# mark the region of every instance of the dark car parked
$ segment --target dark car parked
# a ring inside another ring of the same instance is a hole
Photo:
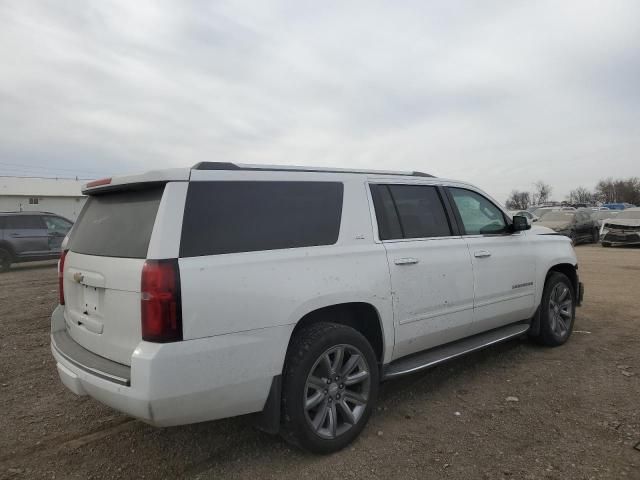
[[[8,271],[12,263],[16,263],[59,258],[62,241],[73,224],[70,220],[48,212],[0,212],[0,272]]]
[[[545,226],[571,238],[574,244],[585,242],[597,243],[599,238],[599,229],[597,224],[593,219],[589,211],[585,210],[563,210],[546,213],[540,220],[537,225]]]

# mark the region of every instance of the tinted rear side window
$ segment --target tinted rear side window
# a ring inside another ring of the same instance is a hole
[[[281,182],[232,181],[214,182],[192,182],[189,186],[183,222],[180,256],[185,257],[314,246],[335,244],[338,238],[342,212],[343,184],[335,182]]]
[[[36,215],[17,215],[15,216],[10,216],[6,218],[6,229],[46,229],[45,225],[40,216]]]
[[[379,236],[381,240],[396,239],[402,239],[403,235],[396,208],[391,194],[387,185],[383,185],[371,184],[371,190],[379,232]]]
[[[127,258],[146,258],[149,242],[164,187],[132,191],[109,193],[90,197],[84,207],[71,232],[70,248],[73,252],[90,255]]]
[[[436,187],[420,185],[393,185],[372,185],[372,191],[381,240],[408,238],[423,238],[447,236],[453,235],[439,194]]]

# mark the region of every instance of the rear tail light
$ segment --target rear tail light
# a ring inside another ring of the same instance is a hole
[[[143,340],[161,343],[178,341],[182,340],[182,321],[180,283],[178,264],[177,259],[168,259],[164,260],[147,260],[143,266],[141,282],[141,313],[142,335]]]
[[[68,250],[62,250],[60,258],[58,264],[58,275],[59,297],[59,305],[65,305],[64,294],[64,281],[63,283],[64,266],[65,260]]]

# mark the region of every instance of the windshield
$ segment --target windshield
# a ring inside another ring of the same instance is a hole
[[[550,212],[545,214],[543,219],[546,223],[546,221],[562,221],[569,222],[573,221],[575,217],[575,213],[566,211],[556,211],[554,212]]]
[[[618,219],[640,219],[640,210],[627,210],[619,213],[616,217]]]

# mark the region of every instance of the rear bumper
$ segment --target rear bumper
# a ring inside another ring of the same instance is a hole
[[[268,396],[273,377],[280,374],[292,326],[279,327],[166,344],[140,342],[131,357],[131,366],[125,366],[91,353],[76,343],[65,343],[64,307],[58,306],[51,317],[52,351],[62,383],[76,395],[88,395],[117,410],[157,426],[167,426],[193,423],[261,411]]]

